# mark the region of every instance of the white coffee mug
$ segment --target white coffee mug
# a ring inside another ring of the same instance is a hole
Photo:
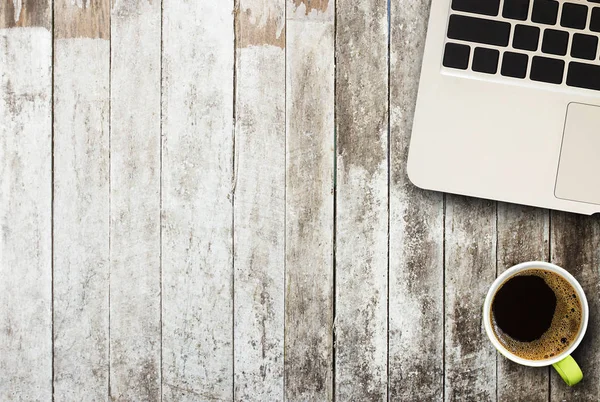
[[[483,310],[485,330],[490,340],[497,350],[507,358],[519,364],[534,367],[539,367],[552,365],[565,381],[568,385],[572,386],[579,382],[583,378],[583,374],[574,359],[569,355],[578,347],[584,336],[587,328],[589,316],[589,308],[585,294],[581,286],[575,278],[564,269],[556,265],[545,262],[537,262],[535,261],[522,263],[512,267],[501,274],[494,282],[488,291]],[[582,307],[582,317],[580,328],[574,342],[563,352],[556,356],[542,360],[527,360],[512,353],[503,346],[497,338],[492,328],[491,315],[492,302],[495,295],[500,286],[505,283],[508,279],[518,273],[533,269],[542,269],[556,273],[569,282],[576,291]]]

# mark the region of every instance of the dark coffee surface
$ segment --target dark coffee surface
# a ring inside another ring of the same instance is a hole
[[[556,307],[556,296],[552,290],[540,276],[516,276],[508,280],[496,294],[493,305],[493,312],[497,325],[505,334],[518,341],[529,342],[540,338],[550,328]]]
[[[576,340],[582,322],[582,307],[576,291],[566,279],[556,273],[542,269],[533,268],[519,273],[506,280],[499,288],[494,296],[490,313],[494,332],[496,337],[505,348],[515,355],[530,360],[542,360],[551,358],[560,354]]]

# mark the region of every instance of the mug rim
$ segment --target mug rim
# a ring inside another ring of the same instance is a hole
[[[587,330],[589,315],[589,308],[586,296],[580,284],[570,273],[560,266],[551,263],[538,261],[531,261],[518,264],[511,267],[498,276],[489,288],[484,304],[483,312],[484,316],[484,325],[488,337],[497,350],[507,358],[519,364],[532,367],[542,367],[552,365],[562,360],[572,353],[580,344]],[[558,355],[550,359],[538,360],[530,360],[519,357],[507,350],[496,337],[492,327],[491,318],[491,307],[492,301],[499,287],[509,278],[519,272],[532,268],[546,269],[558,274],[568,281],[578,293],[582,306],[582,320],[577,337],[570,347]]]

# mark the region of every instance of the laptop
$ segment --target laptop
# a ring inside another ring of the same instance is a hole
[[[408,160],[408,174],[411,181],[420,188],[584,214],[592,214],[600,211],[600,0],[432,0],[431,9]]]

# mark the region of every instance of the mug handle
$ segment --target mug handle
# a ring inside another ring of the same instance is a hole
[[[583,378],[583,374],[580,368],[574,359],[570,355],[558,362],[553,364],[553,366],[568,386],[573,386],[580,382]]]

